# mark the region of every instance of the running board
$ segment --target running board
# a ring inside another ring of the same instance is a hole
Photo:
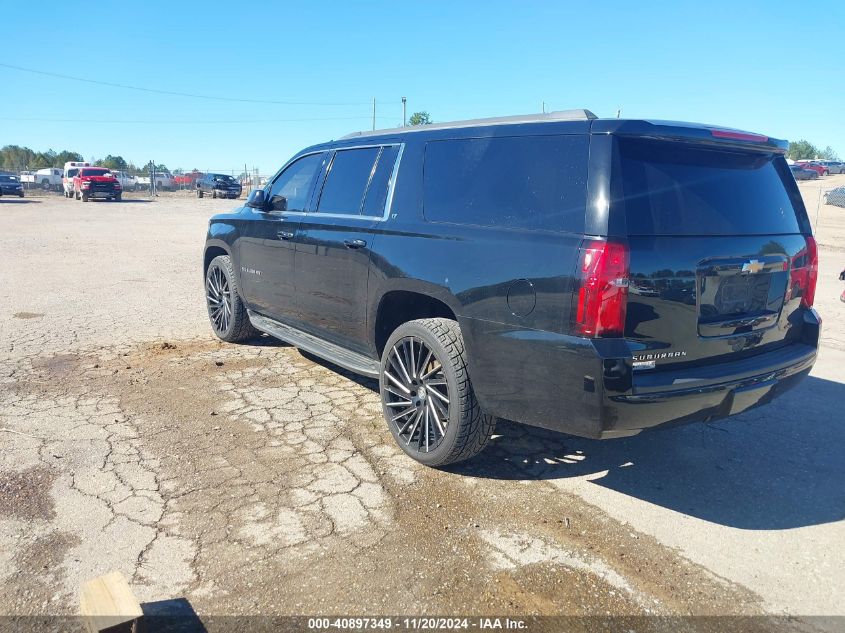
[[[294,346],[351,371],[360,374],[373,378],[378,378],[380,374],[380,363],[361,354],[344,348],[297,329],[248,310],[248,315],[251,322],[257,329]]]

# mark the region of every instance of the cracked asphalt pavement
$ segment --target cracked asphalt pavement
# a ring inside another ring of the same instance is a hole
[[[185,598],[202,618],[220,614],[789,615],[799,619],[754,620],[757,630],[835,628],[843,621],[818,622],[805,616],[845,615],[845,430],[840,409],[845,391],[845,319],[838,273],[845,265],[845,210],[822,205],[817,221],[822,265],[816,303],[825,321],[821,357],[810,379],[772,405],[714,424],[688,426],[605,443],[583,440],[501,421],[490,447],[474,461],[444,470],[426,469],[407,458],[395,445],[381,415],[377,385],[266,337],[239,346],[218,342],[207,325],[200,268],[206,218],[233,203],[176,196],[84,205],[50,196],[0,202],[0,534],[0,615],[63,615],[77,613],[80,583],[110,571],[121,571],[142,603]],[[813,216],[819,183],[801,186]],[[830,188],[845,176],[825,179]]]

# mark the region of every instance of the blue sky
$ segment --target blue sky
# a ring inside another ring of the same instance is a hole
[[[228,98],[310,104],[255,103],[184,97],[107,87],[0,67],[0,145],[19,144],[38,150],[77,150],[87,158],[118,154],[139,164],[154,159],[172,168],[226,170],[258,167],[262,173],[272,172],[301,147],[371,127],[371,99],[377,98],[378,127],[390,127],[402,122],[401,96],[408,97],[408,112],[427,109],[436,121],[536,112],[545,100],[548,110],[585,107],[606,118],[621,108],[623,117],[686,120],[737,127],[793,140],[803,137],[820,146],[830,145],[845,158],[845,5],[838,3],[708,2],[449,2],[316,2],[172,3],[50,2],[37,10],[25,2],[4,2],[1,18],[6,25],[0,39],[0,63],[145,88]]]

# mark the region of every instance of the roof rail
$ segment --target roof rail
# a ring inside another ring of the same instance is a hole
[[[390,135],[399,133],[473,127],[527,123],[586,120],[596,119],[597,117],[594,113],[586,109],[572,109],[545,113],[540,113],[448,122],[423,125],[399,127],[369,131],[358,131],[343,136],[340,140],[366,136]]]

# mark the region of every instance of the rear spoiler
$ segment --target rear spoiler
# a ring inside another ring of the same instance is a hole
[[[781,154],[785,154],[788,148],[788,142],[763,135],[735,129],[700,124],[665,121],[599,119],[591,122],[591,133],[600,134],[609,134],[665,140],[683,141],[719,147],[730,147]]]

